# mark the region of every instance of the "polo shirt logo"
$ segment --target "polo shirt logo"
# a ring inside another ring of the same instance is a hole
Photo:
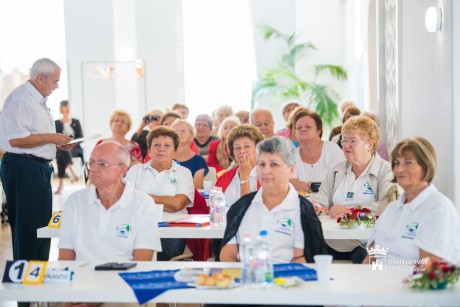
[[[292,231],[293,225],[292,220],[288,218],[281,218],[276,221],[276,226],[275,224],[274,232],[279,233],[290,236],[292,236],[293,229]]]
[[[374,195],[374,193],[369,183],[365,183],[364,185],[364,189],[363,194],[366,195]]]
[[[413,239],[411,240],[415,239],[419,224],[418,222],[414,222],[407,224],[405,227],[405,234],[404,232],[401,236],[402,238]]]
[[[170,184],[177,185],[177,180],[178,179],[172,177],[168,178]]]
[[[128,238],[129,236],[130,231],[131,233],[132,228],[130,225],[126,224],[122,224],[122,225],[117,226],[116,231],[118,239],[119,238]]]

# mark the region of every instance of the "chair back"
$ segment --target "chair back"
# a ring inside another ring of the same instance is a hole
[[[208,167],[208,172],[204,178],[203,181],[212,181],[212,186],[214,186],[216,181],[216,171],[215,167]]]

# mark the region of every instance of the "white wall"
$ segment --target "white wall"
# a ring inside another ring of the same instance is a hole
[[[40,58],[46,57],[50,58],[63,68],[60,81],[60,88],[55,91],[49,98],[48,103],[52,112],[53,116],[57,117],[59,114],[58,106],[60,101],[68,98],[67,79],[68,75],[66,59],[64,21],[63,7],[62,0],[2,0],[0,3],[0,69],[5,75],[11,73],[14,68],[18,68],[21,72],[28,74],[30,68],[34,61]],[[0,101],[0,109],[4,102]]]
[[[137,57],[146,61],[146,98],[147,110],[154,108],[159,108],[163,109],[177,102],[183,103],[184,99],[183,40],[182,17],[182,0],[170,0],[166,1],[158,0],[136,0],[136,18],[137,50]]]
[[[454,165],[453,169],[454,175],[453,180],[454,194],[453,198],[457,206],[458,211],[460,212],[460,189],[457,188],[460,186],[460,159],[457,157],[460,157],[460,120],[453,120],[453,127],[454,151],[453,153],[454,161]],[[460,22],[459,18],[452,18],[453,36],[453,84],[460,84]],[[453,86],[453,119],[460,119],[460,86]],[[460,2],[456,1],[452,3],[452,12],[449,16],[460,16]]]
[[[452,199],[454,198],[454,143],[459,141],[454,139],[453,68],[453,58],[452,1],[448,0],[443,1],[433,0],[411,0],[401,1],[402,9],[402,55],[401,68],[400,135],[400,139],[419,135],[425,137],[434,145],[438,155],[438,163],[437,174],[434,182],[440,191]],[[443,26],[440,32],[428,33],[425,28],[424,21],[426,9],[430,6],[439,5],[443,10]]]
[[[210,114],[217,107],[223,105],[230,105],[235,112],[242,110],[250,110],[250,105],[253,83],[256,78],[256,67],[251,14],[250,16],[249,2],[244,0],[231,1],[225,0],[194,0],[183,2],[184,55],[185,103],[189,106],[193,106],[190,111],[191,122],[200,113]]]

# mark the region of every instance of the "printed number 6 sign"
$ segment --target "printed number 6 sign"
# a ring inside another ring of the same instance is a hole
[[[55,211],[52,216],[49,222],[48,227],[51,228],[60,228],[61,221],[62,211]]]

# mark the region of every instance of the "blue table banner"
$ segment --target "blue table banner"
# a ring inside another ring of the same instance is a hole
[[[299,263],[284,263],[280,264],[274,264],[274,278],[283,277],[298,277],[305,281],[316,281],[317,279],[316,270]]]
[[[137,299],[140,305],[145,303],[156,297],[166,291],[172,289],[193,288],[182,282],[177,282],[174,277],[174,275],[178,270],[153,270],[155,271],[143,272],[123,273],[119,273],[122,279],[132,288]]]

